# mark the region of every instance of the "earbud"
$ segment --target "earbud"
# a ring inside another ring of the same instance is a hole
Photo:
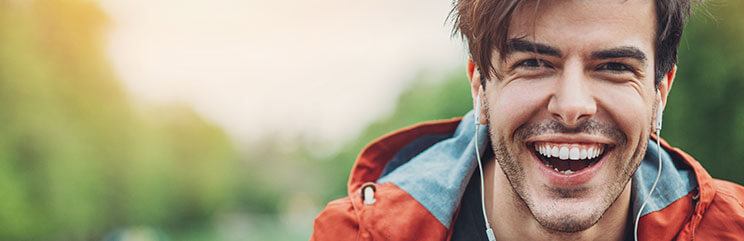
[[[475,119],[474,117],[475,123],[475,125],[479,125],[480,123],[480,117],[481,113],[480,109],[481,105],[480,97],[478,95],[476,98],[476,103],[474,109],[474,113]]]
[[[662,126],[662,121],[663,107],[661,102],[659,102],[659,104],[657,108],[657,116],[656,123],[655,127],[657,131],[661,130]]]

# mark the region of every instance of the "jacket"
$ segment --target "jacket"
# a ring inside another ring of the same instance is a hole
[[[352,169],[348,183],[348,196],[328,203],[324,210],[315,218],[312,240],[449,240],[465,187],[476,168],[473,115],[472,111],[463,117],[440,121],[427,122],[393,132],[378,139],[365,147],[358,157]],[[727,181],[712,178],[701,165],[689,155],[661,140],[662,150],[662,172],[655,191],[651,196],[639,220],[638,240],[744,240],[744,187]],[[631,191],[632,215],[635,216],[656,178],[658,163],[656,137],[651,136],[645,156],[639,168],[632,178]],[[480,128],[478,147],[482,152],[486,147],[487,128]]]

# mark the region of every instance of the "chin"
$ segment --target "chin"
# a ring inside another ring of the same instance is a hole
[[[541,226],[549,231],[567,233],[574,233],[583,231],[595,225],[609,208],[609,206],[599,198],[582,200],[578,199],[543,199],[540,201],[527,201],[528,207],[533,217]]]

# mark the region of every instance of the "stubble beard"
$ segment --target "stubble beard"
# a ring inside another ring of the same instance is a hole
[[[647,140],[641,138],[630,156],[626,155],[616,156],[610,160],[601,160],[607,162],[614,163],[615,170],[620,170],[609,182],[600,187],[594,188],[601,191],[601,201],[593,206],[589,215],[580,216],[570,215],[552,215],[550,211],[540,210],[534,197],[530,194],[525,186],[525,171],[521,161],[516,157],[519,153],[519,145],[524,145],[525,139],[542,133],[581,133],[600,134],[611,138],[616,141],[615,150],[624,150],[629,144],[626,136],[618,127],[593,120],[587,120],[581,123],[575,128],[568,128],[558,121],[552,120],[548,122],[520,126],[512,136],[513,141],[511,145],[507,139],[498,135],[491,124],[487,113],[489,134],[495,159],[499,164],[511,187],[515,206],[520,210],[527,210],[537,222],[550,233],[576,233],[587,229],[596,224],[619,197],[640,163],[647,147]],[[569,198],[574,197],[585,191],[580,188],[565,188],[551,187],[548,191],[562,198]],[[605,168],[611,167],[606,164]]]

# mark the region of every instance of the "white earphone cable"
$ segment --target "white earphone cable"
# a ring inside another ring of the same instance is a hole
[[[660,125],[656,132],[657,136],[657,142],[658,162],[659,162],[657,174],[654,182],[648,195],[645,199],[640,208],[636,216],[634,226],[634,241],[638,241],[638,223],[642,212],[645,207],[657,184],[660,177],[662,166],[661,152],[660,139]]]
[[[482,166],[482,162],[480,157],[478,137],[480,123],[476,123],[476,129],[474,139],[475,137],[475,146],[476,154],[478,165],[480,176],[480,185],[482,210],[484,218],[486,229],[486,233],[489,241],[495,241],[495,236],[489,224],[486,212],[485,204],[485,200],[484,195],[485,197],[484,186],[484,175]]]

